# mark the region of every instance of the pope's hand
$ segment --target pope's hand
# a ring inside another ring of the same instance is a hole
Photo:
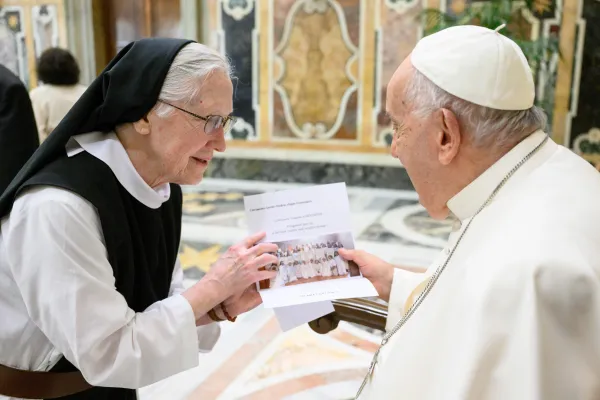
[[[352,250],[339,248],[339,253],[345,260],[353,261],[357,264],[365,278],[369,279],[376,289],[381,299],[385,301],[389,301],[390,294],[394,272],[394,266],[376,256],[361,250]]]

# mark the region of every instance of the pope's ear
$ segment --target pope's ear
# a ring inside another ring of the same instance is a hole
[[[147,115],[143,115],[145,116],[141,119],[133,123],[134,128],[136,132],[142,135],[148,135],[150,132],[150,123]]]
[[[455,114],[448,109],[442,108],[441,111],[441,129],[442,131],[439,138],[439,161],[444,165],[449,165],[458,153],[462,138],[461,135],[459,122]]]

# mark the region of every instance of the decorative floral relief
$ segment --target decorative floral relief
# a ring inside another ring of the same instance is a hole
[[[254,0],[223,0],[223,11],[233,18],[238,21],[242,20],[245,17],[253,10],[254,4]]]
[[[584,134],[580,135],[575,139],[574,144],[574,150],[577,154],[582,155],[600,155],[600,128],[594,127]]]
[[[303,9],[307,14],[318,13],[325,13],[328,7],[328,1],[326,0],[308,0],[304,2],[304,9]]]
[[[416,0],[385,0],[385,3],[387,7],[399,13],[402,13],[418,4],[420,4],[420,2]]]

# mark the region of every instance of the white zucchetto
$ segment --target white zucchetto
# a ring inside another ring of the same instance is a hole
[[[522,51],[516,43],[498,32],[501,27],[495,30],[473,25],[465,25],[447,28],[420,40],[411,54],[411,62],[414,67],[439,87],[458,98],[486,107],[503,110],[523,110],[531,108],[534,104],[535,94],[535,86],[530,66]]]

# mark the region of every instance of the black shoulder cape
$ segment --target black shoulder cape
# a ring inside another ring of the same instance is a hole
[[[4,66],[0,65],[0,195],[4,191],[23,166],[39,146],[39,138],[34,114],[28,91],[20,79]]]

